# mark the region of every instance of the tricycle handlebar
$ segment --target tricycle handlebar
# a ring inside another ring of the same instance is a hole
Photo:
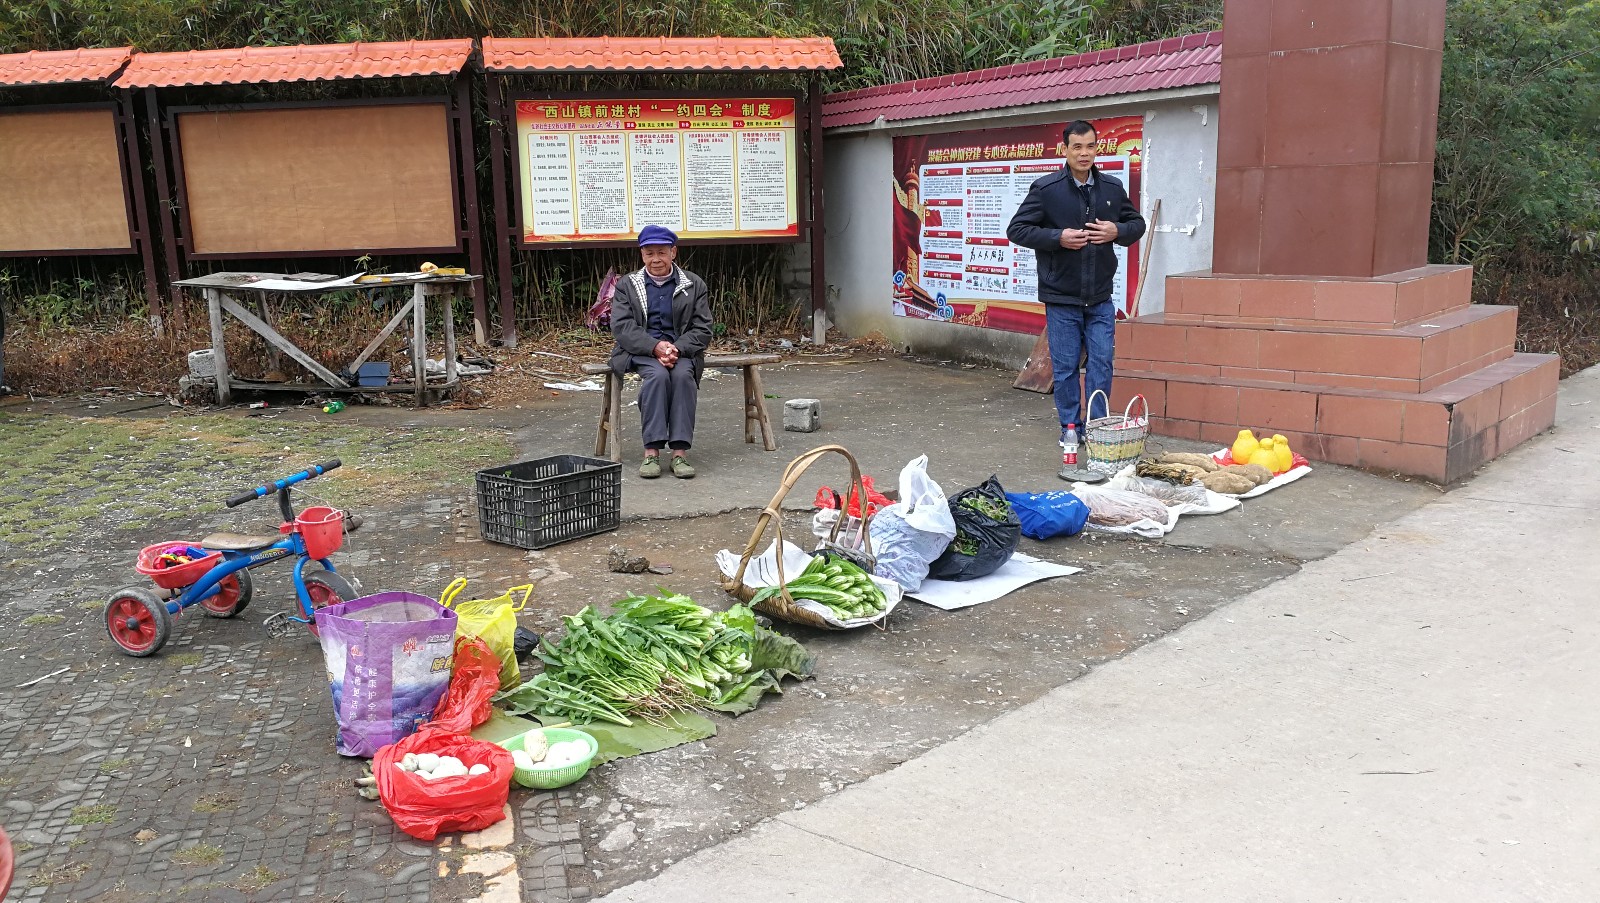
[[[228,499],[225,504],[230,508],[237,507],[255,499],[264,497],[272,493],[284,490],[291,486],[324,474],[341,466],[341,460],[336,458],[313,466],[304,471],[245,492],[240,493]]]

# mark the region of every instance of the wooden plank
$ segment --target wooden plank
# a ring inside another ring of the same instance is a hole
[[[287,354],[328,385],[334,387],[347,387],[348,383],[309,356],[286,338],[228,296],[220,295],[221,307]]]
[[[415,392],[414,406],[421,409],[425,404],[427,351],[426,346],[426,301],[427,293],[422,285],[417,285],[414,289],[412,352],[412,358]]]
[[[594,457],[605,457],[609,451],[607,442],[609,427],[609,420],[612,403],[612,381],[615,374],[608,374],[603,390],[603,399],[601,415],[597,427]]]
[[[1053,394],[1053,371],[1049,354],[1048,327],[1038,337],[1023,368],[1013,384],[1014,388],[1045,394]]]
[[[609,428],[610,460],[617,463],[622,460],[621,437],[622,388],[623,380],[619,377],[612,381]]]
[[[219,404],[224,406],[231,403],[231,397],[228,360],[225,345],[225,338],[221,305],[222,295],[219,290],[207,288],[204,292],[208,305],[212,342],[213,357],[216,369],[216,390]]]
[[[355,374],[368,359],[388,338],[412,310],[415,304],[414,299],[407,302],[380,331],[377,335],[353,361],[348,368],[349,373]]]
[[[458,381],[458,370],[456,340],[453,319],[453,303],[459,293],[452,287],[450,291],[441,293],[444,306],[444,321],[443,326],[445,346],[445,374],[447,382],[454,383]]]
[[[1147,279],[1148,265],[1156,235],[1156,226],[1159,221],[1162,200],[1158,198],[1154,202],[1150,219],[1141,250],[1138,274],[1139,280],[1138,287],[1128,313],[1129,318],[1139,317],[1140,303]]]

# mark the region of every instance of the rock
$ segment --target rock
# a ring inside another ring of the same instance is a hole
[[[795,398],[786,401],[784,405],[784,430],[796,432],[815,432],[820,426],[820,401],[816,399]]]
[[[650,562],[645,556],[630,556],[625,548],[620,546],[612,546],[608,552],[608,566],[612,572],[630,574],[643,573],[651,569]]]
[[[636,841],[636,832],[635,823],[628,821],[618,825],[609,832],[597,845],[600,850],[608,852],[616,852],[628,848]]]

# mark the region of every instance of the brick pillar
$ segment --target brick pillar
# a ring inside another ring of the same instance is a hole
[[[1559,363],[1554,355],[1516,354],[1516,309],[1471,304],[1471,268],[1426,265],[1446,0],[1226,0],[1213,270],[1168,276],[1165,312],[1123,322],[1118,328],[1113,410],[1135,392],[1145,395],[1157,433],[1225,446],[1240,428],[1286,435],[1307,458],[1454,481],[1553,424]]]
[[[1225,7],[1214,266],[1216,273],[1369,277],[1420,267],[1426,263],[1446,0],[1227,0]]]

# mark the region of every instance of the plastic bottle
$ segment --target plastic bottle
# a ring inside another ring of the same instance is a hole
[[[1250,463],[1252,457],[1260,445],[1250,430],[1245,429],[1239,431],[1237,438],[1231,448],[1233,463],[1244,464]]]
[[[334,400],[325,404],[322,409],[324,413],[331,414],[335,414],[340,412],[345,409],[345,404],[339,400]]]
[[[1069,424],[1062,438],[1063,458],[1063,466],[1070,469],[1078,469],[1078,448],[1076,424]]]

